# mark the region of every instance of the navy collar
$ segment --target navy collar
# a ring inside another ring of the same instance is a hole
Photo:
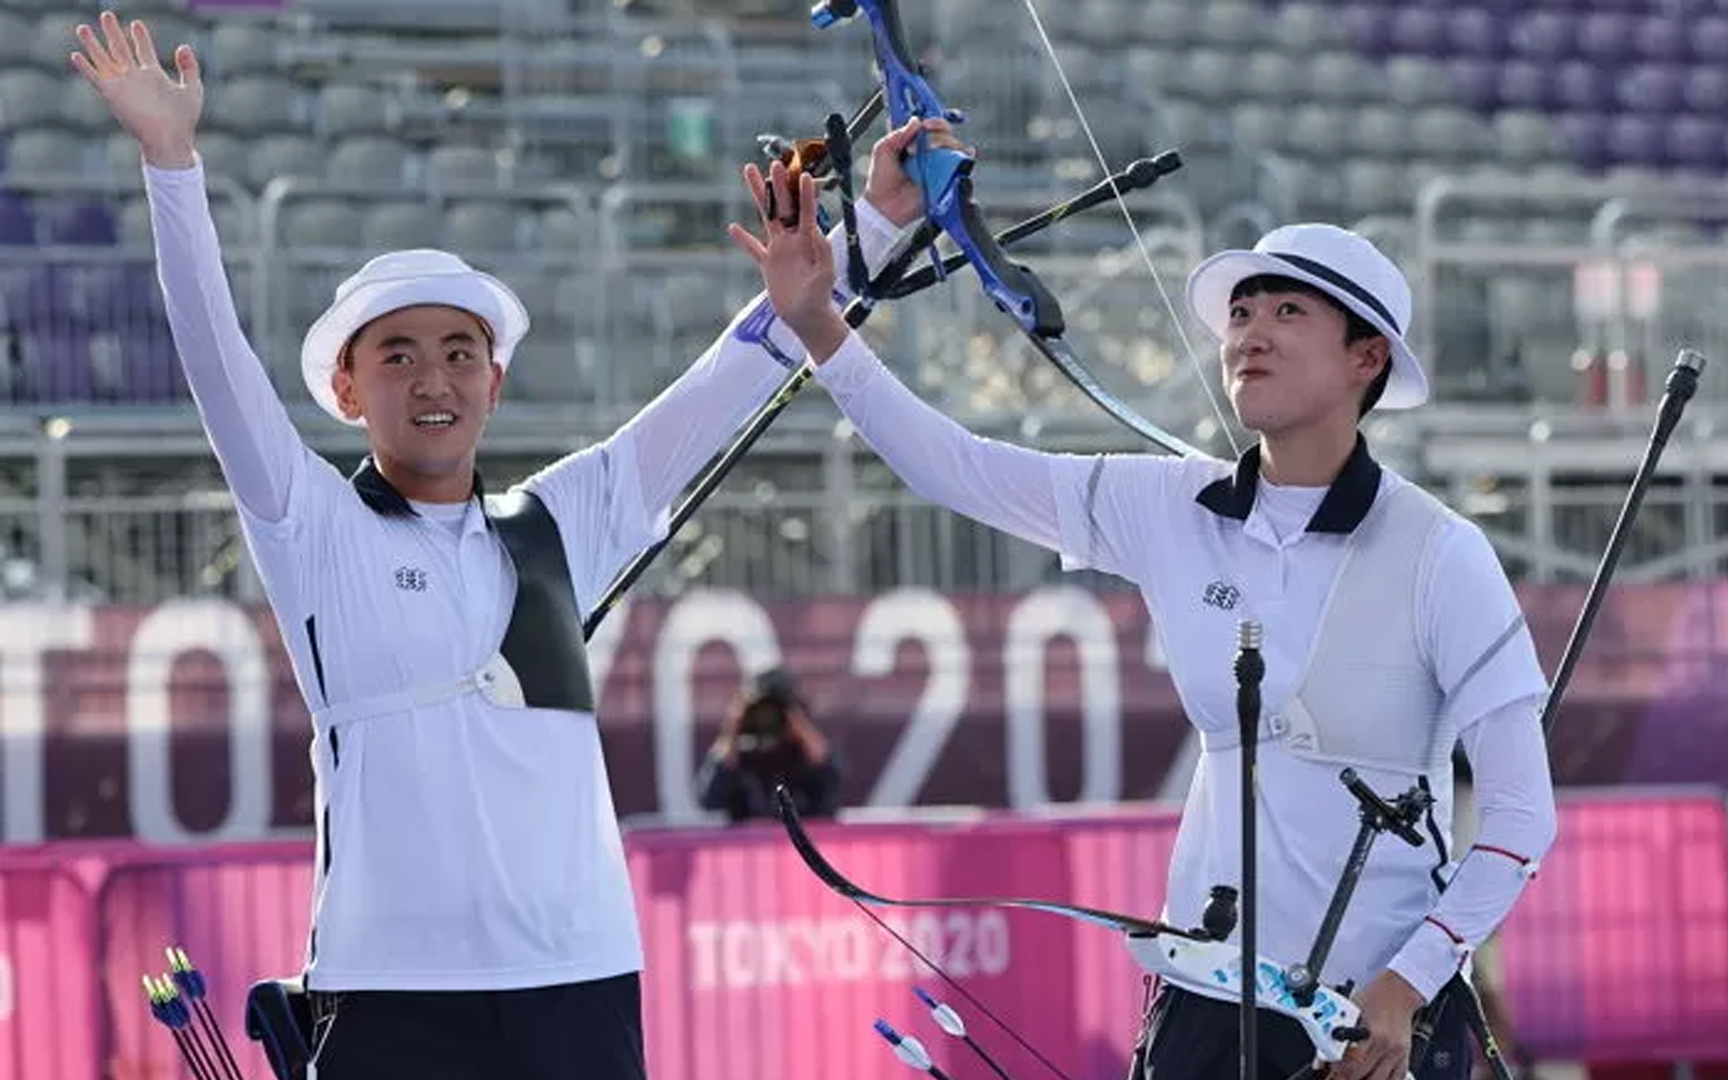
[[[1307,525],[1306,531],[1315,533],[1350,534],[1363,520],[1372,506],[1380,485],[1382,468],[1369,453],[1365,439],[1359,432],[1355,447]],[[1233,475],[1213,482],[1198,492],[1196,502],[1221,516],[1245,522],[1253,507],[1260,475],[1260,447],[1257,442],[1240,456]]]
[[[418,515],[409,501],[394,487],[377,467],[374,458],[368,454],[349,479],[364,504],[380,515],[401,517]],[[483,497],[484,489],[480,473],[476,470],[473,479],[473,497]]]

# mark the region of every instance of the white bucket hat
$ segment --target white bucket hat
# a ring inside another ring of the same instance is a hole
[[[492,335],[492,361],[507,370],[514,350],[530,327],[528,313],[514,292],[493,276],[476,270],[455,255],[434,249],[412,249],[378,255],[338,286],[331,306],[311,325],[302,344],[301,369],[309,393],[324,411],[343,423],[362,427],[364,420],[350,420],[342,414],[331,380],[344,345],[366,324],[393,311],[417,305],[443,305],[469,312],[487,323]]]
[[[1403,272],[1365,237],[1330,224],[1300,224],[1280,227],[1266,234],[1251,251],[1229,250],[1216,254],[1199,265],[1188,278],[1187,295],[1190,310],[1221,341],[1228,325],[1231,293],[1242,280],[1259,275],[1279,275],[1307,283],[1339,301],[1383,333],[1391,344],[1390,374],[1377,408],[1402,409],[1417,407],[1427,400],[1429,389],[1424,370],[1404,339],[1411,319],[1411,291]]]

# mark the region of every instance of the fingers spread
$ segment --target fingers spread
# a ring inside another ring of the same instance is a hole
[[[763,264],[768,256],[768,249],[754,235],[737,223],[733,223],[728,226],[728,233],[735,243],[759,265]]]
[[[97,76],[107,75],[113,70],[113,63],[106,48],[98,38],[94,29],[87,24],[80,24],[75,31],[75,35],[83,49],[84,64]]]
[[[132,44],[138,66],[148,69],[159,67],[159,58],[151,35],[145,23],[140,20],[134,20],[130,26]]]
[[[201,82],[201,70],[194,51],[190,45],[181,44],[175,51],[174,57],[177,69],[183,86],[198,86]]]
[[[130,50],[118,19],[112,11],[105,11],[99,19],[110,60],[117,70],[126,70],[132,66]]]

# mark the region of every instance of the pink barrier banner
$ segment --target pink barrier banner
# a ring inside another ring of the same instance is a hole
[[[242,1015],[247,988],[258,979],[296,974],[303,964],[310,916],[313,850],[310,844],[230,845],[222,848],[119,853],[96,902],[104,941],[100,964],[104,1007],[109,1018],[107,1059],[114,1078],[181,1077],[178,1054],[170,1033],[151,1017],[142,992],[140,975],[168,972],[167,946],[180,946],[210,982],[209,1001],[221,1031],[245,1077],[269,1077],[264,1057],[245,1036]]]
[[[937,1030],[911,991],[920,985],[961,1010],[978,1040],[1013,1074],[1037,1075],[1038,1063],[851,903],[828,890],[799,860],[781,833],[764,825],[719,836],[682,834],[633,837],[630,856],[651,961],[645,984],[652,1073],[658,1080],[753,1080],[763,1077],[887,1078],[902,1068],[870,1025],[880,1017],[949,1058],[958,1044]],[[1140,977],[1116,934],[1049,915],[987,907],[874,911],[1059,1067],[1077,1077],[1122,1075],[1139,1004]],[[1059,827],[1039,822],[992,822],[947,826],[827,826],[812,833],[832,862],[866,889],[894,897],[1016,896],[1123,903],[1128,911],[1157,911],[1172,821],[1140,818],[1130,823]]]
[[[1526,1043],[1558,1058],[1728,1061],[1728,819],[1720,794],[1682,800],[1653,793],[1562,804],[1560,839],[1502,931],[1506,979],[1519,1032]]]
[[[47,857],[0,856],[0,1080],[85,1080],[99,1075],[100,1015],[97,1006],[99,988],[93,963],[98,947],[91,897],[72,867],[64,867]]]
[[[811,875],[778,828],[766,823],[745,828],[631,833],[626,846],[649,958],[644,983],[648,1052],[654,1080],[771,1080],[816,1075],[844,1080],[891,1080],[904,1072],[870,1027],[878,1016],[923,1040],[951,1066],[966,1063],[967,1051],[935,1028],[910,991],[923,986],[961,1010],[973,1035],[1020,1080],[1043,1071],[1033,1058],[860,911]],[[180,1077],[172,1039],[148,1017],[137,977],[164,970],[163,946],[181,944],[209,975],[218,1018],[248,1077],[268,1074],[242,1033],[240,1009],[251,981],[296,972],[305,948],[312,850],[298,842],[168,850],[118,844],[73,849],[65,871],[44,858],[0,864],[0,1080],[82,1080]],[[1728,1062],[1728,816],[1720,795],[1626,794],[1563,804],[1561,837],[1503,934],[1505,979],[1522,1043],[1542,1057],[1587,1060]],[[1174,813],[1126,809],[1120,814],[1045,820],[981,815],[952,823],[815,825],[812,834],[835,865],[864,888],[893,897],[1024,896],[1156,916],[1176,822]],[[969,905],[942,909],[871,909],[1075,1080],[1120,1080],[1144,1002],[1147,984],[1115,933],[1046,914]]]

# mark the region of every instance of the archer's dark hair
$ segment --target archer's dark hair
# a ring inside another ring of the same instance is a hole
[[[1324,290],[1298,279],[1280,275],[1265,274],[1249,277],[1238,283],[1232,291],[1230,298],[1232,305],[1239,299],[1276,292],[1299,294],[1320,299],[1346,318],[1345,346],[1364,340],[1385,335],[1360,315]],[[1367,415],[1383,394],[1390,376],[1391,361],[1390,354],[1385,365],[1367,389],[1359,406],[1359,418]]]

